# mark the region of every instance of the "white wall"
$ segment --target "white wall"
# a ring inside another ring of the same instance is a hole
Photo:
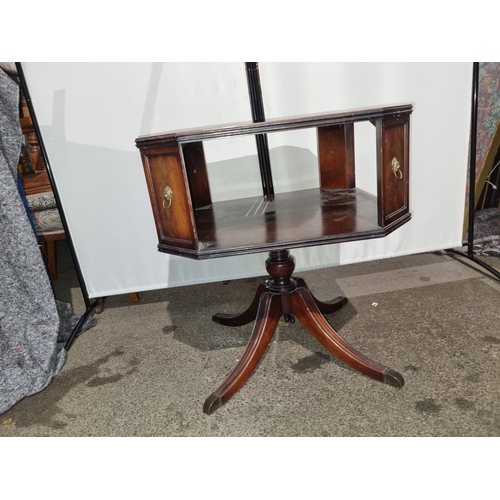
[[[27,81],[90,297],[95,297],[264,274],[265,253],[200,262],[160,253],[156,250],[157,238],[139,154],[134,142],[137,136],[183,128],[251,120],[244,63],[23,63]],[[266,118],[391,104],[412,103],[410,205],[413,217],[409,223],[384,239],[294,250],[298,270],[315,268],[453,247],[461,244],[470,115],[472,63],[260,63]],[[238,196],[261,191],[257,171],[238,171],[228,175],[224,160],[255,155],[254,139],[245,138],[206,143],[206,150],[215,199],[222,199],[240,185]],[[375,192],[375,161],[372,153],[373,127],[357,126],[357,186]],[[272,156],[279,157],[285,146],[301,147],[307,155],[316,151],[314,135],[294,134],[269,135]],[[275,181],[278,192],[291,187],[285,164],[280,164]],[[317,183],[317,172],[311,172],[308,184]]]

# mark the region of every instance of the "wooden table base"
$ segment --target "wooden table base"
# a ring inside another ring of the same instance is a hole
[[[248,309],[239,314],[216,314],[212,319],[217,323],[228,326],[240,326],[255,321],[254,327],[245,351],[235,367],[225,380],[205,402],[203,410],[206,414],[211,414],[227,402],[245,383],[253,373],[263,356],[272,338],[280,318],[284,316],[285,321],[293,323],[296,317],[317,341],[336,357],[352,368],[379,381],[399,388],[404,385],[404,378],[397,372],[373,361],[355,349],[339,336],[323,315],[337,311],[347,303],[347,298],[339,297],[328,302],[321,302],[313,296],[303,279],[291,277],[295,267],[294,259],[287,250],[270,251],[266,264],[266,268],[271,277],[258,287],[254,299]]]

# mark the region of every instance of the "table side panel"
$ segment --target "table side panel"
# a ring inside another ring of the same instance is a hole
[[[141,149],[141,154],[144,168],[160,244],[193,249],[197,248],[197,239],[189,188],[187,179],[183,168],[180,149],[178,145],[162,147]]]
[[[408,113],[397,118],[378,120],[377,125],[377,149],[378,153],[377,162],[378,197],[378,221],[381,227],[385,227],[409,213],[409,146],[410,117]]]

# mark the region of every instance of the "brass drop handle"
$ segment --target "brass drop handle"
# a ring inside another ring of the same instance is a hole
[[[402,175],[402,171],[400,167],[400,164],[397,158],[395,157],[393,157],[391,165],[392,171],[395,177],[399,179],[402,179],[403,173]]]
[[[167,185],[164,189],[163,194],[164,199],[163,200],[163,206],[165,210],[169,209],[170,208],[172,203],[173,193],[172,189],[168,186]]]

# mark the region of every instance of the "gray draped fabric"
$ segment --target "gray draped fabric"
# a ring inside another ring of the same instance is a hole
[[[17,167],[23,135],[19,125],[18,85],[0,68],[0,415],[24,397],[37,393],[46,387],[62,368],[66,358],[66,352],[61,343],[57,343],[60,325],[57,305],[38,244],[17,186]]]

